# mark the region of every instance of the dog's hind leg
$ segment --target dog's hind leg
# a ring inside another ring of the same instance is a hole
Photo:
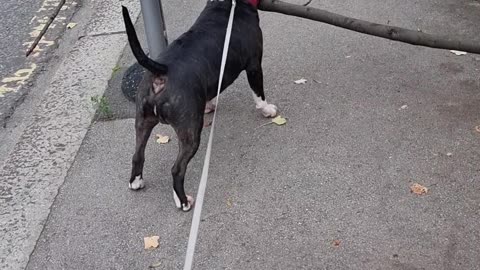
[[[135,152],[132,159],[132,166],[131,177],[129,181],[129,188],[133,190],[137,190],[144,187],[143,174],[143,169],[145,157],[145,148],[147,144],[149,138],[154,127],[158,122],[158,120],[152,117],[146,118],[142,114],[138,113],[135,121],[136,139],[136,145]]]
[[[277,114],[277,108],[275,105],[267,103],[264,92],[263,72],[261,67],[259,64],[257,68],[251,69],[247,69],[247,75],[248,81],[250,86],[253,91],[253,96],[257,109],[261,110],[263,116],[268,117],[275,117]]]
[[[184,188],[184,182],[187,166],[190,161],[197,152],[200,142],[200,137],[203,124],[203,117],[192,121],[196,123],[196,127],[174,127],[179,140],[179,152],[175,163],[172,168],[173,184],[174,191],[173,193],[176,206],[186,212],[192,208],[193,204],[193,197],[186,195]]]
[[[205,109],[204,113],[207,114],[211,113],[211,112],[215,111],[216,107],[216,98],[214,98],[209,101],[207,101],[205,108]]]

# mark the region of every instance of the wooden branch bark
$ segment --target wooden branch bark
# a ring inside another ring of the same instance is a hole
[[[398,27],[379,24],[353,18],[348,17],[323,10],[306,6],[302,6],[288,3],[278,0],[261,0],[258,8],[263,11],[274,12],[308,19],[325,23],[343,28],[362,33],[415,45],[441,49],[455,50],[478,54],[480,54],[480,42],[475,42],[463,40],[459,40],[451,37],[443,36],[444,37],[430,35],[422,32],[406,29]]]
[[[49,18],[47,22],[44,26],[41,31],[32,44],[29,48],[26,53],[26,57],[28,57],[33,51],[48,29],[49,27],[56,17],[64,4],[65,4],[66,0],[61,0],[57,6],[53,13]]]

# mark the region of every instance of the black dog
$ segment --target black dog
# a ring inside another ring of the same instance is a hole
[[[200,143],[201,132],[204,124],[204,113],[214,110],[213,100],[216,96],[223,48],[230,11],[232,5],[231,1],[209,0],[206,6],[191,29],[176,40],[155,60],[150,59],[141,48],[127,9],[123,6],[123,14],[129,42],[134,55],[139,63],[148,71],[138,90],[136,101],[136,145],[129,187],[134,190],[144,188],[143,177],[144,154],[147,141],[154,126],[160,122],[171,125],[177,134],[179,142],[179,152],[172,170],[175,205],[185,211],[190,210],[193,204],[193,197],[185,195],[184,186],[184,179],[188,163],[196,153]],[[261,66],[263,47],[262,33],[259,24],[259,18],[256,6],[259,0],[238,0],[236,8],[230,45],[222,86],[222,91],[234,82],[242,71],[246,70],[249,84],[253,91],[257,109],[260,109],[265,117],[274,117],[277,112],[276,106],[266,102],[264,92],[262,67]]]

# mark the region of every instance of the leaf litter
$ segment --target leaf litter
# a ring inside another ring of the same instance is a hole
[[[266,126],[272,124],[276,124],[274,125],[280,126],[285,125],[287,122],[287,118],[281,117],[283,116],[278,115],[278,116],[274,118],[269,122],[259,126],[258,128]]]
[[[149,266],[148,268],[151,269],[157,268],[162,266],[161,262],[157,262],[159,263],[155,263]]]
[[[428,193],[428,188],[420,184],[416,183],[415,183],[410,186],[410,191],[415,194],[418,195],[423,195],[427,193]]]
[[[283,117],[279,115],[279,116],[276,117],[272,119],[272,123],[273,123],[279,126],[284,125],[288,122],[287,121],[285,117],[284,119]]]
[[[159,244],[158,239],[159,241],[159,236],[152,236],[150,237],[144,237],[144,246],[146,250],[150,250],[153,249],[158,248]]]
[[[165,136],[160,134],[156,134],[156,142],[160,144],[166,144],[170,141],[170,137],[169,136]]]
[[[66,27],[68,28],[66,29],[71,29],[75,27],[77,24],[78,23],[76,23],[70,22],[72,23],[68,23]]]
[[[307,80],[305,78],[302,78],[293,82],[296,84],[306,84]]]

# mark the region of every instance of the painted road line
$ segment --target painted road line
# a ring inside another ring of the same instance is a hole
[[[55,40],[50,40],[44,36],[34,50],[32,54],[23,65],[16,71],[6,77],[0,79],[0,98],[4,97],[9,93],[18,92],[23,85],[29,80],[30,80],[37,68],[36,61],[39,58],[49,49],[55,45]],[[46,23],[52,11],[59,4],[60,0],[44,0],[41,6],[30,21],[30,27],[29,38],[23,44],[25,51],[32,44]],[[54,29],[58,27],[66,25],[67,17],[63,16],[57,16],[49,28]],[[67,1],[62,9],[64,11],[73,8],[77,6],[77,2],[73,1]]]

